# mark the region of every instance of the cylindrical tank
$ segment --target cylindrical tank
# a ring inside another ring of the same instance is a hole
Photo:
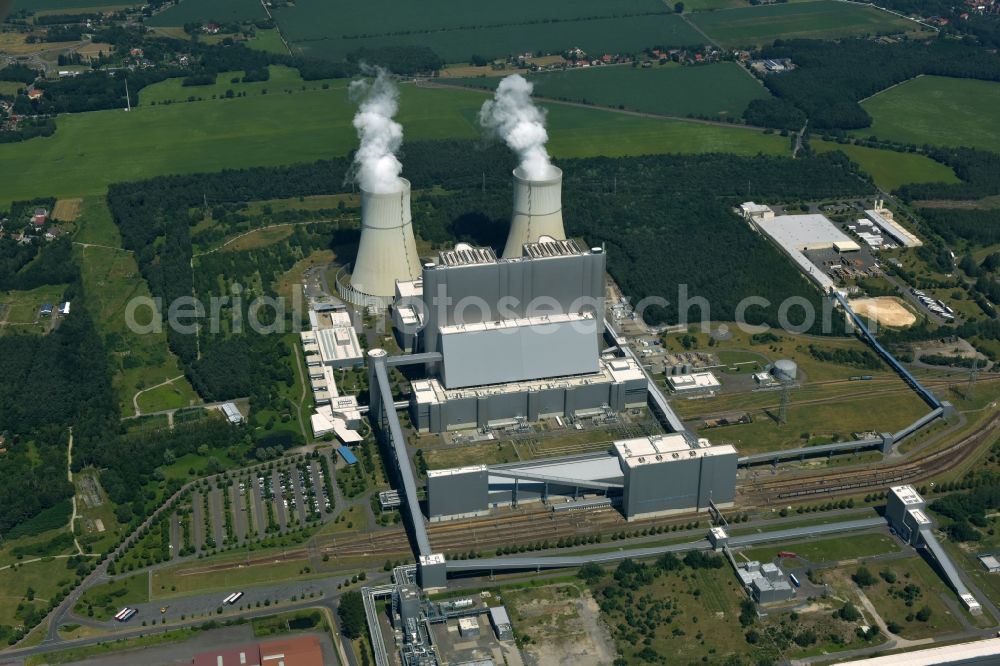
[[[400,177],[398,191],[387,193],[374,193],[361,190],[362,215],[362,229],[357,257],[352,270],[351,283],[355,289],[367,295],[391,298],[395,293],[396,280],[413,280],[420,276],[421,268],[412,227],[410,205],[410,182]]]
[[[785,381],[794,381],[797,376],[797,365],[793,360],[787,359],[782,359],[774,362],[772,373],[778,380]]]
[[[551,172],[546,178],[533,180],[527,178],[521,166],[513,170],[513,210],[510,230],[503,254],[503,258],[513,258],[522,256],[524,243],[538,242],[539,237],[544,235],[559,240],[566,238],[563,222],[561,199],[562,171],[558,167],[550,166]]]

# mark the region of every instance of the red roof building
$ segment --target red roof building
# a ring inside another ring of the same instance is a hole
[[[195,656],[193,662],[193,666],[261,666],[259,646],[254,644],[202,653]]]
[[[307,635],[298,637],[264,643],[260,643],[260,650],[261,666],[324,666],[322,651],[318,637],[314,635]]]

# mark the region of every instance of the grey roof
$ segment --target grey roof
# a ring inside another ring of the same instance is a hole
[[[510,625],[511,622],[505,606],[495,606],[489,608],[490,615],[494,623],[498,625]]]

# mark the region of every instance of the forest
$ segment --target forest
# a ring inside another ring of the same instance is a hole
[[[0,431],[9,433],[8,453],[0,458],[0,475],[5,481],[0,487],[0,534],[72,494],[72,488],[66,480],[66,452],[68,429],[73,428],[75,463],[86,458],[88,452],[105,443],[108,435],[119,428],[117,402],[112,389],[105,350],[91,318],[83,303],[74,297],[75,284],[71,286],[67,296],[75,299],[72,311],[53,332],[45,336],[11,334],[0,337]]]
[[[925,153],[931,158],[953,168],[962,183],[929,183],[904,185],[895,192],[907,201],[936,199],[955,200],[970,200],[1000,194],[1000,154],[969,148],[928,148]]]
[[[763,82],[776,97],[795,106],[808,116],[811,128],[819,130],[866,128],[871,125],[871,119],[858,102],[891,86],[921,74],[1000,81],[1000,55],[977,44],[951,39],[939,38],[927,41],[904,41],[888,44],[862,39],[845,39],[838,42],[810,40],[778,41],[760,53],[763,58],[790,58],[797,66],[793,71],[765,77]],[[770,126],[780,128],[785,126],[778,121],[787,115],[787,109],[774,105],[770,115],[757,117],[760,122],[771,119]]]

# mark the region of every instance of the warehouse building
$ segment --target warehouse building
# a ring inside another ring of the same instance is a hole
[[[865,211],[865,216],[885,234],[891,238],[902,247],[910,248],[922,246],[922,242],[915,235],[893,219],[892,211],[884,207],[883,201],[879,199],[875,204],[875,208]]]
[[[784,215],[766,215],[758,212],[753,214],[743,213],[751,226],[772,239],[801,269],[808,277],[818,284],[825,293],[834,288],[834,282],[822,269],[814,264],[804,253],[807,251],[835,249],[839,252],[856,252],[861,248],[822,214]]]
[[[732,445],[712,446],[707,439],[697,439],[685,432],[617,441],[605,452],[488,466],[484,465],[429,471],[427,482],[427,509],[431,521],[483,515],[493,508],[538,501],[549,503],[555,510],[597,500],[619,507],[628,520],[694,511],[707,510],[710,501],[720,508],[732,506],[735,496],[737,456]]]

